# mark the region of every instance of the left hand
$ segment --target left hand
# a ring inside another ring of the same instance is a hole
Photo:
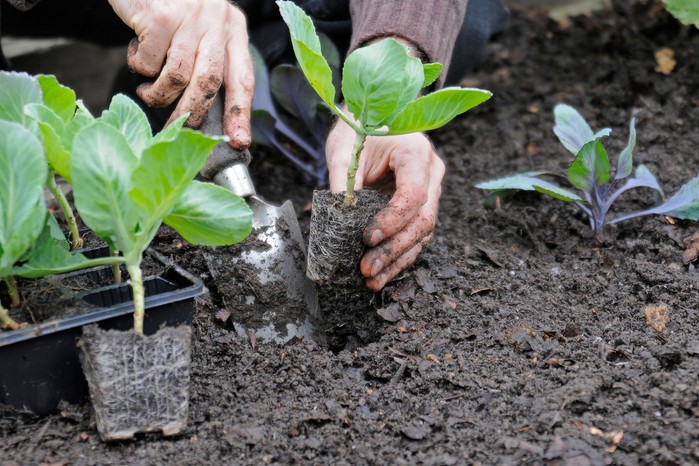
[[[129,45],[127,59],[131,70],[156,80],[140,85],[137,90],[139,97],[152,107],[166,107],[177,101],[177,105],[166,125],[184,113],[190,113],[186,126],[199,128],[222,84],[225,90],[224,132],[232,138],[228,144],[241,151],[251,144],[250,111],[254,88],[254,73],[248,45],[247,23],[243,12],[227,0],[108,0],[115,12],[139,37]]]
[[[378,189],[391,191],[392,197],[387,207],[376,214],[364,231],[363,235],[364,243],[371,247],[364,255],[360,264],[361,273],[366,277],[365,286],[374,291],[378,291],[403,270],[413,264],[425,245],[431,240],[437,217],[441,190],[441,184],[445,171],[444,163],[438,156],[429,138],[423,132],[401,135],[368,137],[360,158],[356,179],[356,189],[371,186]],[[341,192],[346,189],[347,171],[354,141],[354,131],[340,119],[331,131],[327,140],[326,150],[329,172],[330,189],[334,192]]]

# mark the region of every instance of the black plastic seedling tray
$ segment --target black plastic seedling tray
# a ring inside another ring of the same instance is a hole
[[[94,308],[79,315],[44,322],[15,331],[0,333],[0,405],[10,406],[13,411],[44,415],[56,412],[60,401],[77,404],[87,401],[88,389],[81,367],[76,344],[82,333],[82,326],[94,323],[105,329],[129,330],[133,325],[132,291],[127,283],[97,288],[86,292],[82,298]],[[144,278],[146,311],[144,323],[144,333],[153,334],[163,326],[191,325],[194,312],[194,298],[202,294],[205,289],[201,281],[157,252],[150,249],[147,254],[164,266],[165,272],[158,276]],[[107,267],[76,272],[75,275],[112,273]],[[101,250],[85,254],[98,256]]]

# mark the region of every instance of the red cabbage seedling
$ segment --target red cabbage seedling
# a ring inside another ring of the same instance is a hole
[[[633,171],[633,153],[636,142],[635,119],[630,121],[628,142],[618,157],[616,169],[612,171],[610,161],[600,139],[610,134],[611,130],[607,128],[595,133],[581,115],[573,108],[563,103],[554,108],[555,122],[554,132],[566,149],[575,156],[565,176],[541,171],[524,173],[480,183],[475,186],[490,191],[495,195],[517,190],[537,191],[567,202],[573,202],[585,213],[595,234],[600,234],[606,224],[612,224],[638,217],[654,214],[665,215],[681,219],[699,220],[699,176],[692,179],[684,185],[672,196],[664,202],[651,208],[619,216],[607,222],[606,216],[613,202],[623,193],[633,188],[645,187],[653,190],[662,197],[663,192],[656,179],[646,166],[638,165]]]

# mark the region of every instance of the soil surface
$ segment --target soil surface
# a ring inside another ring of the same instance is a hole
[[[329,346],[298,338],[282,347],[239,335],[226,321],[222,298],[200,251],[165,231],[157,245],[204,279],[211,292],[199,300],[195,320],[189,424],[182,435],[165,439],[150,433],[131,442],[104,444],[99,439],[89,407],[69,407],[51,418],[0,419],[0,464],[406,464],[687,465],[699,463],[699,277],[693,264],[683,264],[684,240],[696,231],[696,224],[652,216],[609,227],[600,242],[593,238],[587,220],[576,207],[533,194],[514,196],[495,211],[482,207],[486,195],[472,186],[478,181],[531,169],[565,170],[571,159],[552,133],[554,105],[563,101],[576,107],[596,129],[613,128],[605,146],[614,160],[626,141],[630,117],[636,117],[638,133],[636,161],[648,165],[668,194],[699,173],[699,30],[679,26],[655,1],[614,1],[614,10],[557,23],[537,13],[514,8],[510,29],[490,45],[491,60],[463,83],[493,90],[493,99],[432,135],[447,165],[439,222],[433,243],[408,272],[374,296],[360,290],[322,289],[321,304],[328,320],[315,326],[328,337]],[[302,185],[292,167],[269,155],[255,163],[268,197],[276,202],[291,196],[307,229],[311,187]],[[612,214],[641,208],[650,204],[650,193],[641,190],[622,197]],[[655,52],[664,47],[673,50],[676,67],[667,75],[656,72]]]

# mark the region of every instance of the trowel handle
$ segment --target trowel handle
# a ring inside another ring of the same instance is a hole
[[[251,159],[249,151],[236,151],[227,142],[220,142],[212,151],[208,158],[206,163],[200,172],[201,176],[208,180],[216,180],[217,175],[225,171],[230,167],[240,165],[247,171],[247,166]],[[223,107],[224,101],[222,89],[216,97],[200,128],[200,130],[206,134],[213,135],[223,135]]]

